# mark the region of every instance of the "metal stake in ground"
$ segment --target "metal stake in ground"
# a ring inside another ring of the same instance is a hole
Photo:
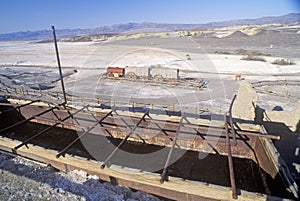
[[[236,135],[233,122],[232,115],[232,108],[237,95],[235,94],[231,102],[228,113],[229,113],[229,120],[232,133],[233,137],[233,141],[234,141],[232,145],[235,146],[237,145]]]
[[[233,166],[233,162],[231,150],[231,144],[229,134],[228,124],[227,119],[227,113],[225,113],[224,118],[224,123],[226,134],[226,139],[227,143],[226,146],[227,148],[228,162],[230,177],[231,186],[232,190],[232,197],[235,199],[237,199],[237,193],[235,179],[234,171]],[[231,129],[232,130],[234,130],[233,126]]]
[[[55,47],[57,60],[59,71],[60,77],[62,88],[64,99],[64,103],[60,104],[62,105],[65,105],[67,102],[65,90],[63,79],[63,77],[61,67],[59,55],[57,43],[56,35],[54,26],[52,26],[52,28],[54,40]]]

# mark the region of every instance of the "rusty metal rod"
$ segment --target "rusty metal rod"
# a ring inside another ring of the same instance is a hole
[[[167,169],[169,165],[172,154],[175,147],[175,145],[177,141],[180,129],[184,116],[184,114],[182,114],[182,116],[180,120],[179,124],[176,131],[176,135],[171,148],[169,151],[165,165],[162,173],[161,176],[160,182],[161,184],[164,183],[165,180],[167,175]]]
[[[150,131],[151,129],[154,130],[159,130],[165,135],[163,136],[168,136],[169,139],[172,140],[174,139],[168,135],[167,132],[167,131],[176,132],[175,130],[168,130],[160,127],[162,126],[158,125],[160,124],[156,122],[152,119],[154,118],[151,118],[149,115],[149,117],[151,121],[151,123],[153,123],[159,128],[149,128],[147,125],[147,127]],[[175,147],[177,144],[177,147],[180,147],[176,142]]]
[[[47,113],[54,110],[55,109],[59,109],[59,108],[55,106],[56,107],[51,107],[51,108],[47,110],[37,114],[27,119],[25,119],[14,124],[5,128],[0,130],[0,133],[8,130],[15,127],[20,125],[31,120],[36,118],[37,117]]]
[[[30,105],[36,102],[39,102],[41,100],[34,100],[28,103],[24,104],[11,108],[8,109],[3,111],[0,111],[0,114],[3,114],[17,109]]]
[[[39,117],[35,119],[38,119],[34,122],[37,123],[39,123],[52,126],[52,125],[56,123],[60,123],[62,126],[66,126],[71,127],[75,129],[77,128],[80,129],[85,129],[86,127],[78,125],[74,126],[76,125],[73,123],[63,122],[60,120],[55,120],[48,118]],[[39,121],[40,120],[42,121]]]
[[[59,125],[60,124],[61,124],[65,121],[70,118],[74,118],[72,117],[77,114],[86,108],[90,106],[85,106],[79,110],[78,109],[75,113],[71,114],[63,119],[59,122],[58,122],[51,126],[45,129],[44,129],[36,134],[32,136],[20,144],[13,148],[13,151],[15,151],[21,147],[25,145],[32,140],[40,136],[48,131],[53,128]]]
[[[105,119],[110,115],[112,114],[113,110],[112,110],[104,116],[92,126],[87,130],[79,135],[79,136],[64,148],[61,151],[60,150],[56,156],[56,158],[58,158],[62,155],[72,146],[77,142],[84,136],[87,134],[99,124],[101,125],[101,122]]]
[[[221,143],[225,144],[227,143],[226,138],[225,131],[223,128],[224,133],[225,134],[221,136],[215,133],[205,134],[200,134],[202,133],[195,135],[194,133],[186,131],[181,130],[181,140],[192,140],[198,141],[196,137],[198,136],[202,138],[201,140],[204,140],[209,143]],[[127,127],[123,125],[119,126],[120,125],[114,126],[106,122],[102,122],[102,123],[104,126],[103,127],[109,131],[113,130],[117,130],[118,132],[118,128],[116,127],[120,127],[124,128]],[[167,135],[163,132],[162,133],[155,136],[157,137],[161,136],[162,137],[168,137],[172,142],[175,136],[174,133],[176,133],[176,130],[165,130],[166,132],[167,131],[172,135]],[[243,138],[241,138],[237,136],[237,140],[240,141],[244,142],[246,140]],[[215,137],[217,138],[215,140],[211,139],[207,139],[208,136]],[[147,128],[150,130],[159,130],[161,129],[155,128]],[[252,137],[260,137],[255,135],[258,135],[254,133]],[[135,131],[132,135],[135,134],[139,134]],[[267,135],[260,135],[263,137],[267,136],[268,137]],[[177,143],[175,146],[179,147],[179,145]],[[122,133],[125,135],[126,137],[126,133]],[[96,135],[98,134],[94,133],[92,133]],[[165,131],[163,128],[162,131]],[[141,125],[140,128],[142,128]],[[196,130],[195,131],[197,134]]]
[[[237,144],[236,135],[233,122],[232,115],[232,108],[237,95],[235,94],[231,102],[228,113],[229,113],[229,120],[232,133],[233,137],[233,144],[231,145],[236,146]],[[226,120],[227,122],[227,117]],[[228,132],[228,129],[227,130]]]
[[[56,55],[59,71],[60,78],[63,94],[64,99],[64,103],[60,104],[62,105],[64,105],[68,102],[67,101],[65,90],[63,78],[62,71],[61,67],[59,54],[57,42],[55,30],[54,26],[52,26],[53,35],[54,39],[54,43],[55,47]]]
[[[239,135],[248,136],[259,137],[266,138],[274,140],[280,140],[280,136],[268,134],[262,134],[247,132],[243,132],[239,131],[238,133]]]
[[[145,120],[146,115],[149,115],[149,110],[147,110],[140,119],[137,123],[126,136],[118,145],[111,153],[106,159],[100,167],[102,168],[100,169],[104,169],[107,163],[114,155],[127,140],[136,129],[143,120]]]
[[[204,133],[208,131],[208,130],[212,132],[220,132],[224,131],[224,128],[219,127],[221,128],[213,127],[215,128],[209,127],[198,125],[181,124],[185,127],[188,128],[192,128],[196,129],[201,132],[202,132],[206,135],[214,136],[213,133]],[[244,135],[242,136],[247,136],[260,137],[267,138],[275,140],[280,140],[280,136],[269,134],[263,134],[255,132],[248,131],[242,130],[236,131],[235,129],[235,134]],[[166,122],[166,125],[168,125],[168,122]],[[220,135],[216,135],[217,138]],[[171,131],[169,132],[173,132],[175,131]],[[184,131],[183,132],[184,134]]]
[[[122,117],[120,118],[125,125],[126,128],[129,129],[127,128],[131,129],[132,127],[133,126],[129,125]],[[145,142],[145,140],[139,135],[141,134],[136,133],[132,133],[137,136],[138,136],[139,139],[143,141],[144,144]]]
[[[235,179],[234,171],[233,166],[233,162],[231,150],[231,144],[229,136],[228,128],[227,117],[226,113],[225,112],[224,119],[224,124],[226,132],[226,137],[227,143],[226,148],[227,146],[228,165],[229,165],[230,181],[232,190],[232,197],[235,199],[237,199],[237,195]],[[233,129],[235,128],[230,128]]]
[[[220,127],[206,126],[194,124],[182,123],[182,127],[188,128],[197,129],[199,133],[203,133],[203,135],[210,136],[214,136],[218,137],[221,135],[217,134],[216,135],[213,133],[224,133],[224,138],[225,136],[225,132],[224,127]],[[261,137],[270,139],[275,140],[280,140],[280,136],[269,134],[262,134],[257,132],[253,132],[249,131],[240,130],[238,131],[234,131],[236,137],[236,133],[237,134],[245,136]],[[107,126],[105,127],[122,127],[126,128],[126,126],[124,125],[105,122],[101,123]],[[147,127],[147,129],[152,130],[160,130],[174,133],[177,131],[174,129],[166,129],[154,128]],[[178,122],[163,122],[165,126],[174,126],[178,124]],[[161,122],[161,120],[155,120],[150,117],[149,117],[151,121],[155,124]],[[191,134],[196,135],[192,133],[185,131],[181,131],[181,133]],[[122,115],[119,115],[125,119],[129,119],[130,117]],[[135,124],[129,125],[131,124],[127,125],[132,126]],[[236,138],[237,141],[240,138]],[[207,132],[209,129],[210,133]],[[217,141],[213,141],[211,142],[215,142]],[[231,144],[234,145],[234,143]],[[85,120],[87,119],[82,119]]]
[[[215,131],[217,133],[224,132],[225,135],[225,131],[224,128],[219,127],[212,127],[197,125],[195,125],[183,123],[182,124],[183,127],[187,128],[198,129],[196,130],[200,133],[204,133],[202,135],[219,137],[220,135],[218,134],[214,135]],[[235,131],[235,133],[240,135],[247,136],[260,137],[267,138],[275,140],[280,140],[280,136],[268,134],[262,134],[255,132],[241,130],[239,131]],[[166,129],[154,128],[147,127],[147,129],[152,130],[160,130],[175,133],[176,131],[177,130],[170,129]],[[120,125],[109,123],[103,122],[104,125],[107,125],[107,127],[116,127],[114,126],[123,127],[127,127],[124,125]],[[176,122],[173,123],[169,122],[164,122],[165,126],[171,126],[179,124]],[[194,134],[193,133],[185,131],[181,131],[181,133],[192,134]],[[154,122],[159,122],[159,121],[151,119],[154,123],[154,124],[158,124]],[[210,133],[207,133],[207,131],[210,131]],[[237,140],[239,139],[237,138],[236,138]],[[128,125],[131,126],[133,125]]]
[[[214,137],[215,136],[217,140],[209,140],[204,138],[205,141],[208,142],[213,142],[228,143],[225,140],[227,139],[224,139],[224,141],[219,140],[220,136],[218,135],[210,135]],[[181,139],[183,140],[188,139],[186,140],[191,140],[191,138],[185,138],[185,136],[192,135],[193,135],[193,140],[195,140],[194,134],[189,132],[181,131],[181,134],[186,134],[181,136],[183,137]],[[155,135],[155,137],[157,137],[161,135],[161,137],[166,137],[173,141],[174,135],[167,135],[163,132],[162,134]],[[104,126],[105,129],[117,130],[119,129],[115,126]],[[176,130],[165,130],[169,132],[176,133]],[[149,129],[152,130],[161,130],[155,128],[153,129]],[[134,132],[132,133],[137,135],[139,133]],[[220,137],[226,138],[225,134],[224,136],[222,136]],[[177,142],[175,146],[179,147],[179,144],[178,146]],[[102,123],[105,125],[107,125],[107,123]],[[162,131],[164,131],[163,128]],[[126,126],[121,126],[124,127]]]

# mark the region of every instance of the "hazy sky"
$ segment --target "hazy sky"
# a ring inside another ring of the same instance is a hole
[[[51,25],[55,25],[57,29],[64,28],[93,28],[107,25],[132,22],[153,22],[176,23],[203,23],[235,19],[256,18],[266,16],[275,16],[282,15],[293,12],[300,12],[300,0],[1,0],[0,6],[1,10],[0,14],[1,22],[0,33],[5,33],[21,31],[50,29]]]

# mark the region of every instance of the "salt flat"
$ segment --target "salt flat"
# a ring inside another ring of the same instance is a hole
[[[122,36],[116,39],[110,39],[106,41],[84,42],[58,42],[61,61],[64,73],[69,75],[65,78],[66,87],[69,94],[115,100],[138,101],[144,103],[161,104],[176,104],[180,103],[186,107],[195,107],[199,103],[204,110],[208,108],[219,111],[226,111],[233,96],[237,91],[239,84],[235,79],[235,74],[241,74],[243,80],[251,82],[265,80],[281,80],[298,79],[300,74],[300,58],[293,59],[296,65],[284,66],[272,64],[273,61],[282,57],[263,56],[266,62],[240,60],[244,55],[230,54],[221,54],[207,53],[206,43],[196,38],[184,37],[161,37],[157,35],[148,37],[136,36],[127,38]],[[0,42],[0,73],[7,76],[1,76],[2,83],[9,85],[15,84],[19,85],[26,84],[26,80],[35,83],[34,88],[42,86],[37,84],[43,84],[44,89],[60,91],[60,86],[58,82],[57,63],[53,43],[39,43],[35,41],[17,41],[15,42]],[[140,67],[161,66],[170,68],[196,71],[196,77],[203,78],[208,84],[206,89],[201,91],[195,90],[174,89],[166,87],[158,88],[142,84],[118,82],[107,82],[103,77],[107,66],[125,67],[130,66]],[[287,106],[284,99],[280,101],[284,108],[291,109],[298,103],[294,101]],[[13,82],[6,77],[17,78],[18,82]],[[27,77],[22,74],[27,71]]]

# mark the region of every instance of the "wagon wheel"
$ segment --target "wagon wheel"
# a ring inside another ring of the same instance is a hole
[[[136,80],[137,79],[137,75],[133,72],[129,72],[126,74],[126,78],[130,79],[131,80]]]
[[[164,82],[163,81],[163,76],[159,74],[156,74],[153,78],[153,80],[158,83]]]
[[[106,78],[113,78],[114,77],[113,73],[109,72],[109,74],[108,72],[106,76],[108,77]]]

